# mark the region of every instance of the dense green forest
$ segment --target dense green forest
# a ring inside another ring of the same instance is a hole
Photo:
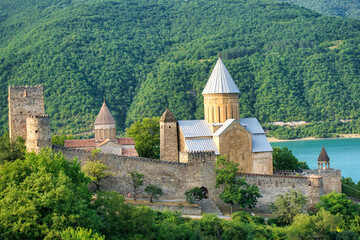
[[[307,124],[295,127],[285,126],[280,126],[268,124],[263,125],[266,131],[267,129],[267,135],[274,137],[278,139],[296,139],[309,137],[324,138],[331,138],[338,137],[342,134],[356,134],[360,133],[360,120],[355,120],[347,122],[342,122],[338,120],[334,121],[311,122]]]
[[[203,100],[201,93],[215,63],[219,53],[240,90],[240,117],[256,117],[262,122],[299,120],[314,121],[344,119],[358,119],[360,92],[359,64],[360,22],[352,19],[327,17],[295,5],[265,0],[191,0],[187,1],[141,0],[78,0],[37,0],[0,0],[0,125],[2,133],[7,130],[7,85],[44,84],[46,112],[50,115],[52,130],[56,133],[76,133],[90,130],[101,105],[104,95],[116,121],[119,134],[133,122],[144,117],[159,116],[168,106],[178,119],[203,118]]]
[[[356,19],[360,19],[360,2],[357,0],[315,0],[317,1],[311,0],[279,0],[277,1],[294,3],[304,7],[310,9],[317,11],[322,14],[327,15],[334,16],[347,17]]]

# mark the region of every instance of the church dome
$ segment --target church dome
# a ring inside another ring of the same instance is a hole
[[[94,125],[114,125],[115,123],[115,121],[108,108],[105,102],[104,102],[96,119]]]
[[[225,66],[221,59],[219,58],[216,64],[206,85],[202,93],[203,94],[216,94],[231,93],[235,93],[239,94],[240,92],[234,81]]]

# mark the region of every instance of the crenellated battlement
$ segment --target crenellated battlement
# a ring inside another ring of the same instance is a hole
[[[27,118],[36,119],[50,119],[49,115],[28,115]]]

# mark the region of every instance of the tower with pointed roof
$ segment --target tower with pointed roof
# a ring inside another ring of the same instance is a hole
[[[204,89],[202,93],[204,97],[204,111],[205,119],[209,124],[218,123],[224,123],[228,119],[234,119],[239,121],[239,100],[238,100],[240,92],[234,81],[229,73],[221,59],[219,58]]]
[[[319,156],[318,159],[318,169],[321,170],[325,169],[325,170],[330,168],[330,159],[324,147],[325,146],[323,146]]]
[[[177,121],[176,119],[169,109],[166,109],[160,119],[160,160],[169,161],[173,161],[178,162],[178,156],[179,152],[178,145],[178,138]]]
[[[102,141],[108,139],[115,139],[116,137],[116,126],[115,121],[108,108],[104,99],[104,102],[96,119],[94,124],[95,136],[95,140],[98,141]]]

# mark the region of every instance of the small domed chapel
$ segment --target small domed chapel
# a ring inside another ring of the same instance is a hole
[[[213,151],[217,155],[227,155],[229,160],[234,162],[239,163],[239,170],[244,173],[273,174],[272,148],[265,135],[265,132],[256,118],[239,118],[239,96],[240,92],[234,81],[220,58],[219,58],[202,93],[204,97],[204,120],[177,120],[168,108],[160,118],[160,159],[166,161],[171,161],[187,163],[188,152]]]

